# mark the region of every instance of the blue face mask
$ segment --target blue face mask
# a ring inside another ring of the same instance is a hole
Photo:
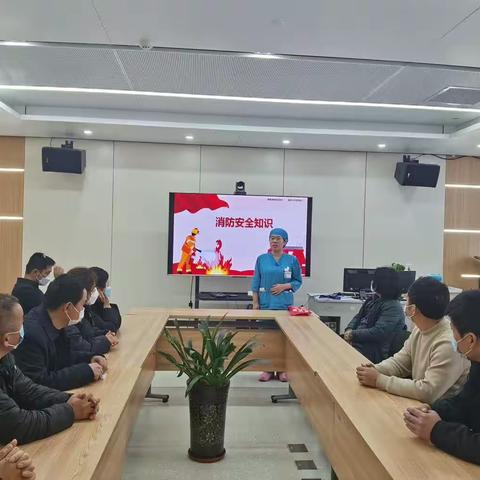
[[[109,299],[111,299],[112,295],[112,288],[109,286],[105,288],[105,292],[104,292],[106,297]]]
[[[23,324],[19,332],[12,332],[7,335],[10,335],[18,333],[19,335],[19,342],[15,345],[13,345],[9,343],[6,345],[14,349],[17,349],[18,347],[22,342],[24,338],[24,329]]]
[[[470,351],[464,353],[460,352],[458,348],[458,344],[462,342],[466,337],[466,336],[462,338],[457,342],[454,338],[451,341],[451,343],[453,351],[458,353],[464,357],[467,358],[467,356],[471,351],[473,348],[469,350]]]

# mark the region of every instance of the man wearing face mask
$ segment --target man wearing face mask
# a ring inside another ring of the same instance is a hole
[[[24,375],[16,365],[12,352],[18,349],[24,338],[23,319],[23,311],[16,298],[9,295],[0,294],[0,444],[6,444],[15,440],[22,444],[38,440],[52,435],[68,428],[77,420],[94,419],[98,409],[98,400],[84,394],[70,395],[35,383]]]
[[[431,277],[422,277],[412,284],[408,292],[405,313],[411,320],[414,325],[412,333],[398,353],[376,365],[366,364],[357,368],[357,377],[362,385],[380,389],[396,395],[431,403],[441,398],[448,398],[458,394],[466,381],[471,363],[452,350],[451,343],[453,336],[449,320],[444,317],[450,297],[448,286]]]
[[[31,256],[26,266],[25,275],[23,278],[18,278],[14,287],[12,293],[19,301],[23,309],[25,315],[33,308],[43,303],[44,295],[39,287],[48,285],[55,261],[42,253],[38,252]]]
[[[111,303],[111,287],[107,286],[109,278],[109,275],[107,271],[99,267],[91,267],[91,270],[96,274],[96,285],[99,295],[97,299],[89,309],[94,313],[94,321],[96,326],[100,329],[105,332],[111,331],[116,332],[120,329],[122,318],[118,307],[115,303]]]
[[[96,284],[96,275],[92,270],[85,267],[76,267],[67,273],[77,280],[87,291],[87,298],[85,303],[84,314],[79,324],[67,328],[67,335],[71,338],[72,348],[78,351],[90,352],[94,354],[102,355],[110,351],[110,349],[118,344],[118,339],[114,332],[104,330],[97,325],[95,313],[92,310],[92,306],[97,301],[99,294]]]
[[[463,389],[457,396],[428,405],[410,408],[404,413],[404,420],[408,429],[421,439],[452,455],[471,463],[480,464],[480,290],[470,290],[460,294],[450,302],[446,314],[450,317],[453,333],[452,348],[471,360],[470,375]]]
[[[32,310],[25,318],[25,339],[14,353],[18,365],[25,374],[39,384],[60,390],[67,390],[77,388],[102,378],[103,373],[107,370],[107,362],[104,357],[92,355],[91,352],[80,352],[73,349],[66,331],[66,326],[78,323],[81,317],[87,294],[84,288],[76,280],[67,274],[60,276],[50,284],[46,293],[44,304]]]

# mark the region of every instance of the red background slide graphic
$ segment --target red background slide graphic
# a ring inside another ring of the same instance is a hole
[[[174,213],[176,214],[186,210],[191,213],[196,213],[205,208],[209,209],[213,211],[223,207],[230,208],[227,202],[221,199],[215,194],[205,194],[201,195],[195,194],[186,194],[178,193],[175,194]]]

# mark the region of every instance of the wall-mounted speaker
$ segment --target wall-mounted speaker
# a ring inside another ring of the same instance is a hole
[[[56,172],[80,174],[84,172],[86,165],[86,151],[77,149],[70,148],[42,147],[42,170],[45,172]]]

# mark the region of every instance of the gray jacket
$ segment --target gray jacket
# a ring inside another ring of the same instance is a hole
[[[364,355],[373,363],[378,363],[389,357],[393,339],[398,332],[406,329],[405,318],[402,306],[398,300],[386,300],[377,296],[365,302],[360,311],[352,320],[348,325],[347,330],[352,330],[352,345]]]

